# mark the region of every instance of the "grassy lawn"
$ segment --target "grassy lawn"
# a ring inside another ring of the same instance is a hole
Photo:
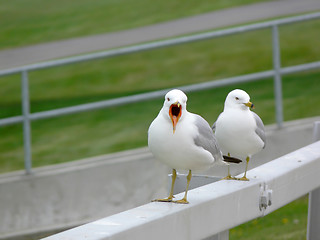
[[[184,1],[179,0],[163,1],[134,0],[80,0],[76,1],[68,0],[43,1],[39,0],[31,0],[25,1],[12,0],[8,1],[1,1],[0,8],[0,49],[8,48],[76,37],[122,30],[156,23],[194,15],[230,7],[265,1],[267,0],[219,0],[211,1],[207,0],[203,1],[192,0]]]
[[[237,35],[139,53],[38,71],[29,73],[30,85],[31,111],[36,112],[128,95],[146,91],[167,88],[270,69],[272,65],[270,29]],[[152,101],[51,119],[32,122],[32,144],[33,166],[40,166],[68,161],[147,145],[147,128],[161,107],[163,99]],[[237,85],[189,94],[188,107],[190,111],[199,113],[212,124],[222,110],[225,97],[231,89],[240,88],[247,90],[256,106],[256,111],[267,125],[274,122],[273,84],[271,79],[253,83]],[[320,71],[314,71],[284,77],[283,82],[284,108],[284,120],[289,120],[320,115],[320,109],[315,106],[320,102],[319,89]],[[316,43],[320,20],[281,27],[282,64],[286,66],[320,60],[320,49]],[[21,125],[1,128],[0,152],[0,172],[23,169],[23,150]],[[0,85],[1,103],[0,118],[21,114],[20,91],[20,75],[14,75],[1,78]],[[296,32],[304,32],[297,36]]]
[[[239,226],[230,230],[229,234],[230,240],[298,240],[305,240],[306,238],[307,219],[308,207],[308,198],[309,197],[305,196],[289,204],[266,216],[265,217],[256,219],[245,224]]]
[[[262,30],[248,33],[117,57],[33,72],[29,74],[30,83],[31,111],[35,112],[64,107],[164,88],[168,88],[270,69],[272,65],[270,30]],[[37,0],[23,1],[3,1],[0,5],[0,49],[87,35],[131,28],[243,4],[258,2],[258,0],[235,1],[217,0],[212,5],[212,1],[190,1],[182,3],[176,0],[170,1],[123,0],[119,1],[86,0],[72,1],[41,1]],[[147,130],[150,123],[154,119],[162,105],[163,99],[151,101],[33,122],[32,127],[32,154],[34,167],[70,161],[147,145]],[[262,240],[267,239],[296,240],[305,239],[307,207],[307,198],[304,197],[266,216],[242,225],[230,231],[230,239]],[[235,88],[242,88],[248,92],[256,106],[256,111],[267,125],[275,122],[272,78],[254,83],[241,84],[193,93],[188,93],[188,110],[202,115],[211,125],[223,108],[223,103],[228,92]],[[283,83],[284,119],[289,120],[320,115],[320,70],[284,76]],[[320,21],[314,21],[280,27],[282,65],[287,66],[320,60],[319,33]],[[23,169],[23,149],[21,124],[0,128],[0,173]],[[21,115],[20,76],[14,75],[0,78],[0,118]]]
[[[33,166],[40,166],[83,158],[147,145],[147,130],[149,125],[158,112],[162,105],[163,99],[144,102],[108,109],[76,114],[52,119],[37,121],[32,123]],[[262,118],[266,124],[274,122],[273,84],[270,79],[253,84],[244,84],[189,94],[189,102],[188,107],[190,111],[199,113],[212,124],[222,109],[226,94],[235,87],[246,89],[251,95],[256,107],[256,111]],[[292,76],[284,78],[284,98],[285,120],[290,120],[298,118],[320,115],[319,109],[313,106],[315,102],[320,102],[318,91],[320,72],[315,72]],[[1,172],[22,169],[23,165],[22,129],[20,125],[1,128],[0,150],[1,148]],[[33,104],[39,109],[47,108],[40,101]],[[286,91],[287,86],[294,86],[296,91],[293,97],[291,91]],[[62,105],[68,100],[67,98],[54,103],[53,106]],[[80,100],[91,100],[96,98],[86,97]]]

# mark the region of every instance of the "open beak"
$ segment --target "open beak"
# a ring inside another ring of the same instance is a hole
[[[173,133],[175,133],[176,127],[177,124],[181,116],[182,112],[182,107],[180,103],[178,102],[174,103],[170,106],[169,112],[169,115],[171,119],[173,126]]]
[[[254,109],[255,108],[253,103],[249,101],[248,103],[244,103],[244,105],[252,109]]]

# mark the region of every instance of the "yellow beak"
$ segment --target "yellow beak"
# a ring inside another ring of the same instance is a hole
[[[244,103],[244,105],[252,109],[254,109],[255,108],[253,103],[249,101],[248,103]]]

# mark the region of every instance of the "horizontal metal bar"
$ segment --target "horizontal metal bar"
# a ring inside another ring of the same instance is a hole
[[[284,75],[295,73],[303,71],[307,71],[315,69],[320,68],[320,61],[315,62],[309,63],[298,65],[287,67],[281,68],[280,71],[281,74]]]
[[[96,102],[94,103],[84,104],[76,106],[36,113],[30,114],[30,119],[33,120],[41,119],[59,116],[73,113],[77,113],[92,110],[117,106],[149,100],[158,98],[162,98],[170,89],[166,89],[145,93],[108,100]],[[224,86],[236,83],[242,83],[257,80],[261,80],[273,76],[273,71],[267,71],[263,72],[240,76],[214,81],[177,87],[183,91],[192,92]]]
[[[320,165],[320,141],[319,141],[248,171],[249,181],[219,181],[189,191],[188,199],[190,203],[186,205],[167,203],[154,202],[92,222],[82,226],[45,238],[45,240],[66,239],[88,240],[127,239],[182,239],[204,239],[216,234],[272,212],[294,200],[319,187],[318,172]],[[182,193],[175,196],[179,199],[183,197]]]
[[[117,98],[109,100],[107,100],[75,106],[41,112],[31,114],[30,117],[31,120],[35,120],[48,118],[60,116],[69,114],[82,112],[90,110],[94,110],[98,109],[111,107],[118,106],[131,103],[139,102],[156,98],[161,97],[168,91],[166,90],[161,90],[157,91],[146,93],[129,96]]]
[[[112,107],[117,106],[149,100],[158,98],[162,98],[171,88],[145,93],[123,97],[91,103],[79,105],[75,106],[40,112],[30,114],[29,116],[30,120],[37,120],[60,116],[77,113],[104,108]],[[233,77],[217,80],[183,86],[175,87],[187,92],[194,92],[198,91],[211,89],[230,85],[261,80],[273,77],[275,72],[271,70],[261,72],[249,74]],[[284,75],[304,71],[320,68],[320,61],[288,67],[280,69],[280,73]],[[14,117],[0,119],[0,126],[10,125],[23,122],[23,116],[16,116]]]
[[[22,116],[15,116],[13,117],[12,117],[0,119],[0,126],[4,126],[11,125],[19,123],[22,123],[24,119],[24,117]]]
[[[232,77],[219,80],[215,80],[207,82],[189,85],[177,87],[183,91],[188,92],[194,92],[198,91],[211,89],[219,87],[227,86],[229,85],[243,83],[255,81],[262,80],[272,77],[274,75],[274,71],[273,70],[270,70],[266,71],[255,73],[237,76],[236,77]]]
[[[159,41],[127,47],[111,50],[79,56],[56,60],[33,64],[15,68],[4,70],[0,70],[0,76],[18,73],[24,71],[30,71],[64,65],[68,64],[109,57],[127,54],[159,48],[169,46],[186,43],[218,37],[239,33],[261,29],[271,27],[275,25],[280,25],[315,19],[320,18],[320,12],[317,13],[309,14],[276,20],[236,27],[231,28],[222,30],[218,30],[189,36],[180,37],[172,39]]]
[[[41,112],[33,113],[29,115],[30,120],[37,120],[55,117],[71,114],[77,113],[104,108],[112,107],[154,99],[158,98],[162,98],[171,88],[145,93],[123,97],[91,103],[51,110]],[[230,85],[236,83],[241,83],[265,79],[273,76],[273,71],[264,71],[266,72],[261,72],[234,77],[202,83],[184,86],[176,87],[182,90],[188,92],[192,92],[224,86]],[[0,119],[0,126],[5,125],[14,124],[18,122],[22,122],[24,118],[15,117],[14,121],[10,118]]]

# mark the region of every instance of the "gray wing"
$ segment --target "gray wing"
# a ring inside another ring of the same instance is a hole
[[[216,123],[218,120],[221,114],[221,112],[217,119],[212,126],[213,127],[211,127],[214,132],[215,132],[216,128]]]
[[[266,143],[266,137],[265,132],[264,125],[260,117],[254,112],[252,112],[253,115],[256,122],[257,128],[255,131],[256,133],[261,139],[264,143],[263,149],[264,147],[265,149]]]
[[[194,140],[194,141],[196,145],[201,147],[208,151],[212,154],[216,161],[223,160],[222,154],[219,148],[215,137],[210,126],[207,121],[200,116],[195,114],[196,118],[195,125],[197,126],[199,133],[199,134]]]

